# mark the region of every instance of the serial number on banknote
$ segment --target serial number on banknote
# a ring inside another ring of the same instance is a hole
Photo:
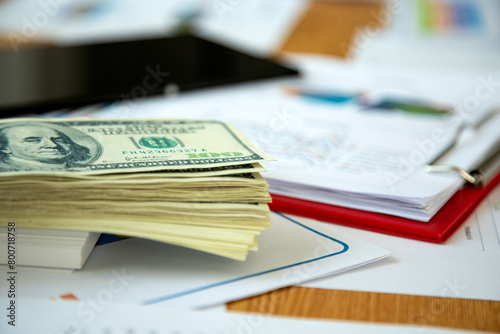
[[[130,151],[122,151],[123,156],[124,155],[128,155],[147,154],[159,154],[180,153],[190,153],[205,152],[209,152],[205,149],[171,149],[169,150],[142,150],[136,151],[138,150]]]

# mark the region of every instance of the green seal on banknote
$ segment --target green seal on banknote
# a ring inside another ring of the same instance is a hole
[[[177,142],[171,139],[164,137],[144,137],[139,140],[139,144],[144,147],[160,149],[163,148],[170,148],[174,147],[178,145]]]

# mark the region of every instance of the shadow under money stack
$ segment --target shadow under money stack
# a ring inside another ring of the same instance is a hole
[[[26,228],[91,231],[141,237],[191,248],[243,261],[249,250],[257,250],[257,237],[261,231],[270,227],[269,209],[267,203],[272,200],[267,190],[268,184],[260,174],[264,170],[258,162],[273,160],[253,145],[233,126],[215,121],[169,120],[91,120],[65,119],[51,120],[29,119],[0,120],[0,195],[3,205],[0,216],[2,227],[13,220],[19,228]]]

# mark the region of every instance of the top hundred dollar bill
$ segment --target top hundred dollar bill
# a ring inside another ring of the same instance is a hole
[[[230,166],[274,160],[256,147],[233,126],[218,121],[188,120],[131,120],[65,119],[49,120],[29,118],[0,120],[0,174],[63,173],[96,174],[137,172]]]

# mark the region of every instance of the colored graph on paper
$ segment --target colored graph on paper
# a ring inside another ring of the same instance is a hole
[[[468,32],[474,33],[485,29],[485,18],[483,10],[478,2],[470,0],[442,1],[420,0],[415,3],[416,9],[414,12],[416,17],[415,22],[419,31],[428,34],[454,34]]]

